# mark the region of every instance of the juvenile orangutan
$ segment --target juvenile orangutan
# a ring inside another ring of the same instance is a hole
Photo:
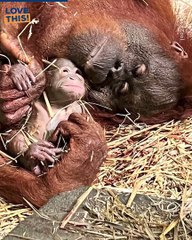
[[[82,109],[77,100],[81,98],[85,95],[85,86],[83,77],[80,74],[80,70],[69,60],[62,58],[58,58],[46,73],[48,83],[45,90],[52,107],[52,112],[51,117],[44,102],[40,99],[34,102],[32,113],[26,126],[26,132],[22,131],[18,133],[14,131],[8,136],[12,138],[8,145],[8,150],[11,155],[16,156],[21,155],[18,159],[20,165],[38,175],[42,173],[50,163],[54,164],[57,154],[61,153],[62,149],[56,147],[50,142],[48,142],[48,138],[54,131],[59,123],[64,120],[67,120],[70,114],[74,112],[78,113],[82,113]],[[14,79],[14,82],[17,88],[21,91],[28,90],[35,81],[31,76],[32,81],[30,82],[28,78],[24,78]],[[38,141],[32,143],[26,141],[27,136]],[[26,66],[26,73],[28,70]]]

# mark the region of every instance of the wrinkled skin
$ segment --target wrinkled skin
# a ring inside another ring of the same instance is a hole
[[[114,82],[106,81],[106,85],[96,88],[95,91],[90,91],[90,98],[94,101],[96,101],[103,105],[113,109],[117,112],[123,112],[124,109],[147,116],[158,113],[160,111],[173,108],[177,103],[180,96],[180,92],[183,86],[181,81],[181,77],[178,71],[178,66],[170,57],[166,55],[163,49],[154,39],[152,34],[147,30],[134,24],[125,24],[124,29],[127,35],[127,40],[129,48],[125,55],[123,63],[119,65],[116,71],[111,72]]]
[[[53,167],[55,163],[55,159],[56,155],[57,154],[61,153],[62,150],[58,148],[55,148],[55,146],[47,141],[43,141],[41,140],[36,143],[32,143],[28,148],[24,155],[23,164],[24,168],[29,170],[33,172],[35,175],[39,175],[46,171],[48,166],[50,167],[51,166]]]
[[[9,73],[10,76],[13,81],[13,82],[18,90],[21,91],[26,91],[33,85],[31,84],[35,84],[35,80],[36,80],[33,74],[30,69],[26,66],[22,64],[16,64],[12,66]]]
[[[46,74],[48,85],[47,83],[46,92],[47,94],[50,102],[58,107],[62,107],[84,97],[86,91],[85,86],[85,82],[81,72],[72,62],[66,59],[60,58],[54,63],[54,66],[49,68]]]

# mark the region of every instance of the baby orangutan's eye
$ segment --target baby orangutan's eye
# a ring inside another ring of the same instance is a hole
[[[61,68],[60,71],[62,72],[69,73],[70,71],[70,69],[65,67],[63,68]]]

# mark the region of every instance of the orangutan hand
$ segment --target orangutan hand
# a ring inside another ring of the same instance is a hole
[[[9,126],[13,124],[19,123],[22,119],[22,118],[26,116],[31,107],[31,102],[38,98],[44,89],[46,80],[44,74],[40,75],[41,76],[36,79],[36,83],[31,86],[27,91],[22,91],[25,89],[22,87],[23,90],[18,90],[12,78],[17,79],[17,76],[21,76],[20,71],[15,65],[11,66],[5,64],[5,65],[0,66],[0,122],[2,126]],[[34,63],[30,65],[30,69],[34,72],[39,72],[40,68],[38,64]],[[27,70],[28,79],[29,78],[34,80],[31,74],[30,70]]]
[[[55,167],[61,168],[63,169],[59,171],[64,175],[66,175],[66,179],[74,183],[75,181],[87,184],[91,183],[94,179],[97,172],[100,166],[107,155],[107,147],[103,129],[99,124],[92,120],[90,116],[83,116],[80,114],[72,113],[67,121],[62,121],[58,126],[53,134],[51,140],[55,143],[61,134],[64,139],[69,139],[68,150],[63,153],[59,162]]]

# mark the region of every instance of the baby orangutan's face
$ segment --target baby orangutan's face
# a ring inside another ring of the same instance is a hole
[[[84,78],[83,78],[79,69],[75,67],[75,65],[70,61],[66,59],[60,58],[58,58],[54,64],[53,69],[51,66],[51,68],[47,73],[48,86],[47,86],[46,90],[52,102],[61,105],[65,105],[81,98],[85,95],[85,90],[86,92],[85,85]]]

